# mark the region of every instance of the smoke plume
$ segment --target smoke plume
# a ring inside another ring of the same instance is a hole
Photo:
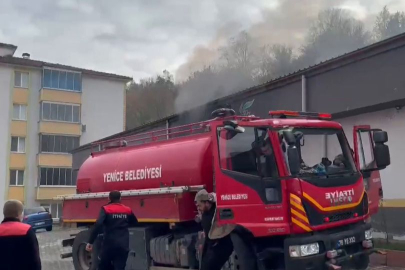
[[[356,19],[368,24],[382,8],[383,4],[376,0],[354,2],[345,0],[279,0],[276,5],[262,10],[260,22],[253,24],[243,30],[237,23],[232,23],[218,29],[216,36],[206,45],[200,45],[195,48],[184,64],[179,67],[175,74],[176,80],[180,85],[179,93],[174,106],[178,112],[204,104],[214,99],[237,92],[259,83],[255,78],[255,71],[261,68],[257,66],[264,59],[247,56],[251,50],[256,50],[264,46],[271,46],[279,44],[292,50],[293,56],[297,57],[303,52],[303,45],[309,42],[308,31],[317,19],[320,12],[327,9],[341,8]],[[245,44],[231,38],[236,36],[242,29],[251,40]],[[346,48],[336,48],[335,52],[328,50],[331,58]],[[374,25],[366,25],[367,29],[371,29]],[[401,0],[392,0],[392,4],[397,3]],[[246,58],[241,60],[239,56]]]

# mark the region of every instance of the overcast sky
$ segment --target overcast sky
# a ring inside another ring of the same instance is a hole
[[[196,46],[207,46],[215,41],[219,32],[226,31],[226,35],[231,35],[242,29],[262,29],[263,24],[277,15],[280,24],[266,24],[266,29],[270,31],[272,26],[280,28],[283,23],[296,19],[283,17],[284,12],[282,8],[284,1],[284,8],[294,2],[309,3],[312,11],[316,12],[321,8],[336,6],[347,8],[353,12],[357,18],[367,21],[387,4],[391,11],[405,10],[405,0],[399,0],[238,0],[85,0],[0,0],[0,42],[13,44],[19,46],[16,55],[20,57],[23,52],[31,53],[31,59],[36,59],[131,76],[137,79],[154,75],[166,69],[175,74],[177,69],[191,57]],[[302,28],[302,24],[294,35],[298,41],[301,37]]]

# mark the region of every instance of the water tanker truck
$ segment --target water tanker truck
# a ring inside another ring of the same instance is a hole
[[[130,206],[140,222],[139,226],[130,229],[130,251],[126,269],[163,270],[198,269],[204,237],[201,227],[195,220],[197,212],[194,202],[195,193],[204,188],[216,193],[217,209],[215,218],[219,225],[231,224],[235,226],[234,232],[246,247],[254,252],[259,269],[366,269],[369,264],[369,255],[374,252],[371,231],[370,216],[377,212],[382,198],[382,190],[379,172],[390,164],[387,132],[367,126],[354,126],[353,131],[353,150],[349,145],[341,125],[331,120],[329,114],[286,111],[271,111],[265,120],[254,116],[236,116],[232,109],[220,109],[213,112],[213,120],[95,143],[91,154],[78,171],[77,194],[63,196],[63,223],[76,225],[81,231],[62,241],[63,246],[72,246],[72,252],[60,255],[64,257],[72,256],[76,270],[96,269],[102,235],[99,235],[91,254],[84,250],[90,231],[102,206],[108,202],[108,193],[112,190],[121,190],[123,204]],[[223,269],[238,270],[245,259],[235,252]]]

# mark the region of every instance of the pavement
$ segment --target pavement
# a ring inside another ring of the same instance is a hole
[[[66,252],[70,252],[71,248],[63,248],[61,243],[64,238],[69,238],[70,234],[74,232],[73,230],[64,230],[54,225],[52,232],[48,232],[44,230],[37,231],[37,236],[39,244],[40,249],[40,253],[42,265],[42,270],[74,270],[72,258],[66,259],[61,259],[59,254]]]
[[[61,259],[60,254],[65,252],[69,252],[71,248],[63,248],[61,244],[62,239],[69,238],[71,233],[77,232],[77,230],[70,230],[62,229],[54,225],[54,230],[51,232],[46,232],[45,230],[41,230],[37,232],[37,236],[39,244],[42,264],[42,270],[74,270],[73,263],[71,258],[67,259]],[[368,268],[371,270],[405,270],[405,266],[400,268],[381,266],[376,266]]]

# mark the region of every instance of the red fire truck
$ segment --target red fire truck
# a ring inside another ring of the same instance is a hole
[[[78,173],[77,194],[63,196],[63,223],[73,223],[84,230],[63,241],[63,246],[72,246],[72,252],[61,256],[66,257],[72,256],[76,270],[95,269],[102,234],[97,241],[92,253],[86,253],[85,247],[92,225],[96,220],[101,206],[107,203],[109,190],[121,190],[123,202],[131,208],[143,226],[130,229],[130,251],[126,269],[198,269],[202,240],[201,227],[194,220],[197,213],[194,202],[195,193],[203,188],[216,193],[217,208],[216,221],[220,225],[231,224],[236,225],[235,234],[256,253],[259,269],[339,269],[343,268],[366,269],[369,263],[369,255],[374,252],[371,231],[370,216],[377,212],[382,196],[382,190],[379,172],[390,164],[387,132],[367,126],[356,126],[353,130],[353,150],[349,145],[341,125],[331,120],[331,115],[319,113],[304,113],[288,111],[271,111],[267,120],[252,116],[236,116],[232,109],[220,109],[213,112],[213,120],[101,142],[94,144],[92,154],[83,164]],[[225,269],[240,269],[238,265],[244,258],[234,253]]]

